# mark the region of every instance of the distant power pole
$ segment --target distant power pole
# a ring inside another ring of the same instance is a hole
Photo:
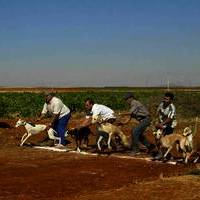
[[[171,90],[170,89],[170,82],[171,81],[167,80],[167,91]]]

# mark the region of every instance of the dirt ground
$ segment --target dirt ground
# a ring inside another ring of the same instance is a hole
[[[199,163],[185,165],[181,163],[174,165],[166,163],[144,160],[142,156],[136,157],[120,157],[120,155],[127,155],[127,153],[118,153],[94,155],[86,155],[70,152],[56,152],[36,149],[28,146],[19,147],[20,138],[25,131],[23,127],[18,128],[14,128],[16,121],[15,119],[11,120],[1,119],[0,122],[0,199],[5,200],[42,200],[53,199],[70,200],[74,199],[83,200],[98,200],[117,199],[121,200],[138,199],[199,199],[200,193],[200,180],[199,176],[190,175],[186,175],[190,170],[199,169]],[[28,141],[33,144],[43,140],[46,137],[45,134],[41,134]],[[74,141],[70,138],[69,148],[74,148]],[[94,142],[95,136],[91,136],[90,145]],[[126,127],[124,131],[130,134],[130,128]],[[71,122],[71,127],[76,122]]]

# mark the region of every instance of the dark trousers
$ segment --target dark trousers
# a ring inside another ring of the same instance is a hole
[[[170,126],[167,126],[167,127],[163,129],[163,135],[166,136],[164,135],[169,135],[173,133],[174,130],[175,129]]]
[[[149,147],[150,144],[149,143],[146,139],[147,138],[143,137],[143,134],[145,130],[150,124],[151,120],[150,121],[150,117],[147,117],[145,118],[139,122],[139,123],[134,129],[133,127],[132,134],[132,145],[131,147],[133,151],[139,151],[139,142],[140,142],[146,146],[147,147]]]
[[[66,129],[66,127],[71,116],[71,114],[70,113],[66,115],[56,121],[54,125],[54,130],[58,133],[58,137],[62,138],[61,139],[61,143],[62,145],[66,145],[65,135]]]

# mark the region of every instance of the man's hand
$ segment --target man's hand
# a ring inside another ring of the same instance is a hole
[[[49,128],[53,128],[53,124],[51,123],[50,123],[46,126]]]
[[[37,122],[43,119],[45,116],[44,114],[36,114],[37,120],[36,118],[36,122]]]
[[[164,125],[161,123],[159,123],[155,125],[156,129],[162,129],[160,130],[164,129]]]
[[[75,128],[78,130],[79,130],[83,128],[83,127],[85,127],[80,125]]]
[[[37,118],[36,121],[37,122],[41,120],[41,118]]]

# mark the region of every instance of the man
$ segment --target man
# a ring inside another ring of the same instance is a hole
[[[159,122],[155,125],[156,128],[161,130],[163,135],[165,136],[166,135],[172,134],[177,124],[176,117],[176,110],[174,104],[173,105],[174,94],[170,92],[166,92],[164,96],[163,100],[158,107],[157,111],[158,119]],[[154,158],[155,160],[159,160],[162,159],[163,155],[162,156],[162,151],[159,150],[157,154]]]
[[[105,121],[110,122],[108,123],[113,123],[116,119],[115,115],[113,110],[108,107],[104,105],[99,104],[95,104],[93,100],[89,98],[85,100],[85,107],[88,112],[87,117],[86,115],[86,120],[84,121],[82,125],[84,126],[88,126],[90,125],[92,120],[92,116],[97,116],[97,115],[101,116],[101,118]]]
[[[44,95],[45,99],[45,103],[42,110],[41,115],[39,118],[39,120],[43,118],[48,112],[51,114],[52,114],[52,119],[50,125],[49,123],[49,127],[53,128],[58,134],[58,138],[59,136],[61,139],[61,146],[67,145],[66,144],[65,135],[66,127],[71,116],[70,111],[70,109],[58,98],[54,96],[50,93],[45,93]]]
[[[149,150],[149,151],[154,148],[154,145],[150,144],[143,135],[143,134],[145,130],[150,124],[151,120],[150,115],[147,109],[142,103],[137,100],[136,99],[133,94],[129,92],[124,95],[124,99],[127,104],[129,105],[130,109],[128,112],[120,114],[121,116],[124,115],[129,115],[130,117],[130,119],[127,120],[127,122],[132,118],[134,118],[140,123],[135,127],[133,128],[132,132],[132,136],[131,155],[136,155],[140,153],[139,144],[140,143],[141,143],[146,146]]]
[[[174,104],[173,105],[174,94],[170,92],[166,92],[164,96],[163,100],[158,107],[157,111],[159,119],[159,123],[157,125],[156,123],[156,128],[162,130],[163,135],[168,135],[173,133],[174,129],[175,128],[177,124],[176,117],[176,110]]]
[[[94,103],[94,102],[91,98],[87,98],[85,101],[85,107],[87,111],[86,119],[84,121],[80,126],[79,128],[86,127],[92,124],[92,117],[94,116],[98,116],[98,115],[105,121],[110,123],[114,123],[116,119],[114,111],[108,107],[104,105]],[[104,132],[98,130],[98,125],[97,127],[97,137],[96,141],[98,141],[100,136],[102,136],[106,141],[108,138],[108,134]]]

